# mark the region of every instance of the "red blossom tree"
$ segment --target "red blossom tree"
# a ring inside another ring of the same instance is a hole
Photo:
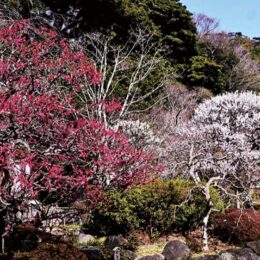
[[[134,183],[142,183],[147,181],[153,172],[158,170],[153,161],[152,156],[130,146],[126,137],[115,131],[106,129],[102,124],[92,119],[85,118],[75,103],[75,96],[80,90],[83,81],[87,78],[93,88],[100,79],[99,75],[81,50],[73,48],[67,41],[59,39],[55,32],[44,28],[36,29],[28,20],[10,22],[0,29],[0,173],[0,210],[4,216],[8,216],[10,224],[14,224],[16,211],[28,208],[29,201],[36,200],[45,206],[54,204],[70,205],[79,199],[84,200],[93,206],[101,198],[104,190],[114,188],[125,188]]]

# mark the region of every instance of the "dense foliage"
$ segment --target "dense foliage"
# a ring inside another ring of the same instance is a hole
[[[207,204],[204,196],[200,193],[199,189],[195,187],[194,182],[180,179],[166,181],[158,180],[152,183],[129,189],[123,192],[113,192],[105,195],[105,202],[100,204],[92,213],[92,217],[91,221],[82,227],[85,232],[102,235],[126,233],[138,229],[148,232],[152,236],[157,236],[161,234],[165,234],[174,230],[184,232],[198,226],[202,217],[206,210]],[[220,209],[224,206],[218,198],[215,190],[211,189],[213,200],[216,208]]]
[[[167,54],[172,60],[176,60],[180,62],[185,62],[195,51],[194,47],[196,40],[196,30],[191,18],[191,13],[177,0],[158,0],[154,1],[148,0],[137,0],[133,1],[125,0],[114,0],[106,1],[102,0],[96,1],[91,0],[85,1],[77,0],[79,1],[58,1],[60,0],[52,1],[44,0],[42,1],[55,12],[67,14],[69,8],[78,9],[78,11],[74,18],[74,23],[79,22],[79,28],[84,31],[102,31],[106,30],[113,31],[120,36],[118,38],[129,37],[127,33],[130,27],[143,26],[154,32],[159,37],[156,39],[163,43],[163,49],[167,50]]]
[[[214,60],[210,60],[207,56],[195,56],[191,58],[191,66],[189,70],[188,71],[187,79],[187,83],[193,86],[194,87],[204,87],[211,90],[214,93],[220,93],[224,91],[225,89],[225,83],[222,72],[222,65],[218,64]]]

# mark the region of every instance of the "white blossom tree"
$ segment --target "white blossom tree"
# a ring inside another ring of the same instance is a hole
[[[121,132],[128,137],[128,139],[129,143],[136,147],[136,148],[141,149],[141,148],[147,151],[152,151],[161,144],[163,140],[157,135],[155,133],[152,128],[150,124],[144,121],[143,122],[139,120],[120,120],[114,127],[114,129]]]
[[[188,124],[177,127],[172,135],[175,142],[171,145],[175,145],[172,151],[172,158],[176,172],[184,176],[193,180],[205,196],[208,204],[208,209],[203,220],[203,245],[204,250],[208,250],[208,238],[207,229],[209,217],[214,208],[211,198],[210,190],[210,186],[214,185],[220,194],[234,202],[240,202],[237,204],[251,203],[251,188],[259,183],[260,179],[259,173],[260,159],[260,97],[252,92],[248,92],[240,93],[236,92],[214,97],[198,106],[191,121]]]

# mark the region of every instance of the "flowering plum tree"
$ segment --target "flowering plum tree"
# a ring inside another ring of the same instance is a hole
[[[193,118],[189,125],[183,126],[176,129],[174,136],[176,142],[174,162],[178,172],[182,172],[187,177],[193,179],[197,186],[203,193],[208,203],[208,210],[203,220],[204,226],[204,249],[208,249],[207,232],[207,225],[210,214],[214,208],[211,200],[210,185],[214,185],[221,194],[239,204],[244,202],[251,203],[251,194],[250,190],[253,186],[258,184],[260,179],[259,173],[260,157],[260,97],[252,92],[248,92],[240,93],[236,92],[214,97],[202,103],[195,111]]]
[[[92,85],[100,81],[100,76],[85,56],[82,50],[75,50],[71,49],[69,44],[64,40],[60,39],[55,32],[43,27],[38,29],[31,25],[29,20],[20,20],[16,22],[7,22],[5,27],[1,28],[0,35],[0,50],[1,58],[0,65],[1,89],[8,89],[14,91],[18,91],[28,92],[39,95],[47,91],[51,91],[56,94],[59,95],[63,89],[69,90],[73,90],[72,94],[80,90],[80,84],[84,78],[87,78]]]
[[[85,118],[75,103],[75,96],[80,90],[83,82],[87,79],[93,88],[100,79],[99,75],[80,49],[72,49],[69,43],[64,40],[60,40],[56,33],[45,28],[38,29],[32,26],[27,19],[13,22],[7,22],[0,29],[0,173],[0,213],[5,216],[6,226],[15,224],[15,215],[18,211],[27,210],[29,201],[34,200],[42,203],[37,206],[57,204],[69,205],[80,199],[93,206],[102,197],[102,193],[105,189],[124,188],[134,183],[146,182],[152,172],[158,170],[153,163],[151,155],[131,147],[127,138],[115,131],[106,129],[101,123],[91,119]],[[41,216],[43,220],[47,216]]]
[[[142,122],[139,120],[120,120],[117,125],[113,128],[120,131],[125,134],[128,138],[130,143],[134,146],[139,149],[143,148],[144,150],[149,151],[153,150],[154,151],[156,146],[160,145],[162,141],[159,137],[155,135],[151,126],[146,122]]]

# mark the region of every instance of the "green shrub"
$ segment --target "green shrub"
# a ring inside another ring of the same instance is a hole
[[[197,226],[205,213],[206,207],[206,202],[201,192],[197,189],[192,181],[179,179],[173,180],[158,180],[152,183],[129,189],[123,192],[111,192],[106,194],[105,199],[105,203],[99,204],[97,208],[93,211],[91,221],[83,226],[83,231],[97,235],[109,235],[124,234],[137,229],[146,231],[152,236],[163,234],[173,231],[179,231],[184,232]],[[212,188],[213,203],[219,208],[223,205],[217,196],[217,192]]]

